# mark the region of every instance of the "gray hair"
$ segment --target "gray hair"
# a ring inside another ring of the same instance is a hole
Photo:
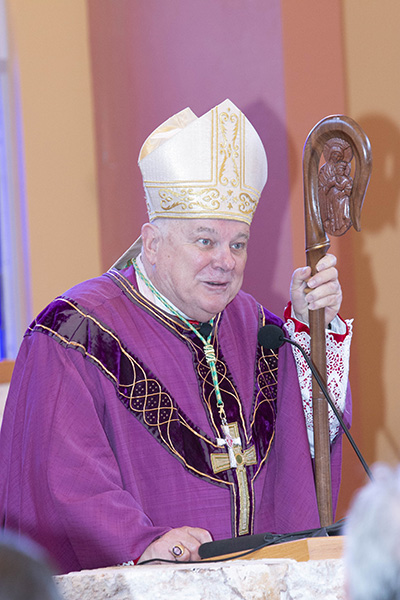
[[[374,479],[358,492],[348,514],[345,532],[345,559],[349,596],[350,600],[400,600],[400,465],[393,469],[386,465],[378,464],[373,468]]]
[[[161,233],[164,238],[167,235],[170,230],[171,226],[173,226],[180,222],[180,220],[176,218],[157,217],[150,221],[151,225],[155,226]]]

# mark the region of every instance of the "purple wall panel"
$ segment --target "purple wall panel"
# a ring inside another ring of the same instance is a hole
[[[137,236],[146,217],[140,173],[137,164],[137,156],[142,143],[151,131],[169,116],[188,106],[199,116],[227,97],[241,108],[259,132],[266,148],[269,161],[269,179],[253,222],[248,264],[244,287],[275,312],[281,313],[288,296],[288,286],[292,268],[292,253],[289,208],[289,190],[280,5],[279,0],[97,0],[88,0],[98,158],[103,268],[107,268]]]

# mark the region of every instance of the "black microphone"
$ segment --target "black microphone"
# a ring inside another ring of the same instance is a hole
[[[314,365],[300,344],[284,336],[284,331],[278,326],[271,324],[267,324],[260,328],[258,335],[258,341],[264,349],[276,350],[286,342],[291,344],[300,350],[321,390],[328,403],[339,422],[345,434],[353,448],[368,476],[372,480],[372,474],[367,464],[351,435],[338,410],[332,400],[327,389]]]
[[[283,330],[279,327],[272,324],[262,326],[258,332],[258,341],[262,347],[267,349],[276,350],[286,342],[284,341],[290,341],[285,339]]]

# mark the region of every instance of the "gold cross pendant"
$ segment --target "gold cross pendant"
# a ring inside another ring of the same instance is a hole
[[[227,446],[228,452],[211,454],[211,461],[214,473],[218,473],[226,470],[230,468],[235,468],[236,470],[239,492],[239,508],[240,512],[239,519],[239,535],[243,535],[249,532],[249,509],[250,501],[249,488],[246,471],[246,466],[258,463],[257,462],[256,450],[254,445],[242,452],[238,425],[235,421],[235,423],[228,424],[229,432],[229,437],[224,440],[217,439],[217,443]],[[232,454],[234,458],[234,465],[232,458]]]

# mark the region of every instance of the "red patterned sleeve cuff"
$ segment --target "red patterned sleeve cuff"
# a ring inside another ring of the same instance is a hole
[[[327,329],[327,332],[331,333],[334,338],[337,342],[343,342],[349,334],[349,322],[341,318],[339,314],[337,316]],[[309,333],[309,326],[301,321],[300,321],[293,316],[292,304],[290,300],[284,311],[284,318],[285,322],[289,320],[293,322],[294,328],[295,333]]]

